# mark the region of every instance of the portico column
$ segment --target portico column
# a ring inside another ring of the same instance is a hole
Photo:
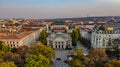
[[[55,43],[53,46],[54,50],[56,47]]]
[[[62,42],[60,42],[60,49],[62,49]]]
[[[57,49],[59,49],[59,42],[57,42]]]
[[[65,41],[63,47],[65,50],[66,46],[66,42]]]

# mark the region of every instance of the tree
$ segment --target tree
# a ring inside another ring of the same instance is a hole
[[[71,32],[72,44],[74,46],[76,46],[77,42],[79,38],[79,33],[77,29],[73,29],[72,34]]]
[[[13,63],[15,62],[2,62],[1,64],[0,62],[0,67],[18,67]]]
[[[50,46],[46,46],[41,43],[42,42],[38,42],[34,45],[36,46],[31,47],[31,54],[39,55],[40,54],[50,59],[53,57],[55,57],[55,53],[52,47]]]
[[[112,49],[114,50],[114,54],[118,60],[119,58],[120,60],[120,47],[119,49],[120,45],[119,47],[120,43],[120,39],[115,39],[111,42],[113,43],[113,48]]]
[[[105,28],[104,25],[101,25],[99,28],[99,30],[103,30],[104,32]]]
[[[75,58],[76,58],[82,61],[86,58],[85,57],[83,53],[83,49],[81,48],[76,48],[74,51],[75,54],[77,54]]]
[[[4,58],[5,54],[5,52],[4,51],[0,51],[0,58]]]
[[[108,61],[105,65],[105,67],[120,67],[120,60],[112,60]]]
[[[88,46],[88,40],[83,37],[81,37],[80,40],[81,43],[85,45],[83,46]]]
[[[109,57],[115,56],[117,59],[120,59],[120,47],[119,49],[120,45],[119,47],[120,43],[120,39],[112,39],[114,40],[110,40],[108,43],[108,47],[106,48],[106,52]]]
[[[13,53],[17,51],[17,49],[18,48],[15,47],[11,48],[10,52],[11,51]]]
[[[5,55],[4,59],[5,61],[14,62],[18,67],[22,67],[24,64],[23,65],[23,61],[20,56],[20,55],[15,53],[7,52]]]
[[[3,61],[2,57],[1,59],[0,57],[0,63],[4,62]]]
[[[85,67],[84,63],[85,61],[85,57],[83,53],[83,50],[81,48],[77,48],[72,52],[71,57],[72,55],[72,60],[69,61],[69,66],[72,67]]]
[[[42,55],[31,55],[26,58],[26,63],[25,67],[50,67],[50,64],[49,59],[46,58]]]
[[[2,41],[0,41],[0,51],[8,52],[9,51],[9,47]]]
[[[81,36],[80,31],[80,29],[79,28],[75,29],[77,30],[78,36],[78,40],[79,40]]]
[[[43,44],[47,45],[47,34],[43,29],[40,34],[40,40]]]
[[[90,49],[89,51],[89,55],[88,56],[91,63],[92,61],[94,65],[95,63],[95,66],[99,67],[103,67],[104,64],[103,63],[107,57],[107,56],[105,52],[102,48],[97,48],[93,49]]]
[[[25,59],[29,53],[29,47],[25,45],[18,47],[15,53],[19,54],[23,60],[24,59]]]
[[[74,60],[73,60],[69,63],[70,67],[85,67],[85,66],[80,60],[76,59]]]

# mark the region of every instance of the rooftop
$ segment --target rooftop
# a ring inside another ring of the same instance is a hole
[[[51,24],[54,25],[64,25],[66,24],[62,21],[55,21]]]
[[[26,32],[19,34],[6,33],[0,33],[0,39],[21,39],[34,32],[30,31],[26,31]],[[11,34],[13,35],[8,35]]]

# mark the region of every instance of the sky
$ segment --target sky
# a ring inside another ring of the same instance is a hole
[[[0,0],[0,18],[65,18],[78,17],[95,16],[120,16],[120,0]]]

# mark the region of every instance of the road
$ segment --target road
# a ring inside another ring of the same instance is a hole
[[[88,55],[88,51],[89,51],[85,46],[81,45],[83,44],[79,41],[78,40],[76,48],[82,48],[83,49],[83,53],[86,55]]]
[[[68,51],[66,50],[55,50],[56,56],[55,55],[54,64],[50,67],[69,67],[67,63],[63,63],[65,62],[63,61],[67,59]],[[56,58],[61,58],[61,60],[56,60]]]

